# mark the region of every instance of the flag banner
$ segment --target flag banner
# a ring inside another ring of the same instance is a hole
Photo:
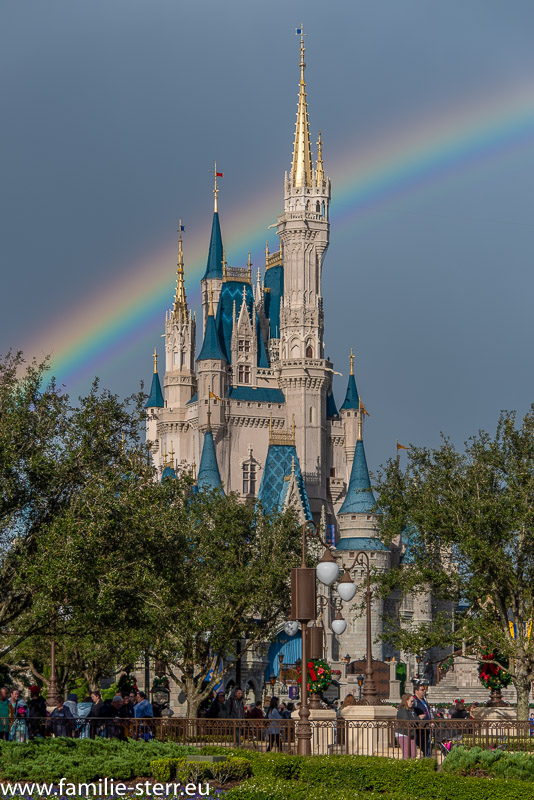
[[[335,525],[327,524],[326,527],[325,536],[326,544],[329,546],[335,546]]]
[[[180,225],[178,230],[181,232],[185,230],[185,227],[182,225]]]
[[[369,413],[365,408],[363,403],[360,398],[360,409],[363,413],[364,415],[369,416],[371,415]]]
[[[220,172],[216,172],[216,177],[224,177],[224,173]]]
[[[209,395],[209,397],[217,401],[222,402],[220,398],[214,393],[210,390]]]
[[[302,29],[297,28],[296,31],[296,35],[300,35],[302,33]]]
[[[411,448],[408,446],[404,446],[402,445],[397,441],[396,445],[397,451],[402,449],[403,450],[408,450]]]

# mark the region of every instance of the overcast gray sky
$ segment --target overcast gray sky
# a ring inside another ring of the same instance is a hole
[[[298,51],[295,26],[305,23],[308,96],[313,141],[323,131],[325,166],[332,180],[332,231],[324,273],[327,351],[343,375],[335,384],[338,404],[344,399],[350,345],[356,350],[357,385],[371,415],[366,428],[367,455],[373,468],[394,453],[395,443],[437,444],[442,429],[458,443],[481,426],[493,430],[500,408],[525,410],[534,399],[532,365],[533,320],[534,64],[534,3],[530,0],[416,0],[248,1],[114,0],[3,0],[0,5],[1,199],[2,305],[0,317],[0,351],[20,347],[57,355],[92,323],[102,340],[95,352],[81,337],[76,366],[57,371],[75,394],[87,392],[92,374],[123,396],[151,377],[151,350],[161,342],[164,312],[174,293],[177,220],[184,218],[187,291],[198,308],[198,268],[188,271],[187,258],[199,241],[207,252],[212,206],[210,169],[215,158],[225,175],[220,196],[223,239],[234,244],[229,263],[242,264],[250,248],[255,265],[262,264],[262,232],[281,210],[283,171],[289,168],[297,97]],[[168,293],[144,314],[135,309],[133,285],[164,283],[168,268]],[[104,309],[103,297],[117,306],[117,325]],[[252,217],[257,229],[249,245],[243,227]]]

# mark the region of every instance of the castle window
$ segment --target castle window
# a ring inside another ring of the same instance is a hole
[[[238,365],[238,383],[250,384],[251,380],[251,373],[250,366],[246,365]]]
[[[331,478],[335,478],[336,474],[336,470],[335,467],[331,467],[333,468],[330,468],[330,476]]]
[[[243,464],[243,495],[256,495],[256,463],[251,460]]]
[[[309,344],[306,349],[306,358],[313,358],[313,350],[311,346]]]
[[[239,340],[238,344],[238,348],[239,352],[245,353],[249,353],[250,351],[250,341],[248,340]]]

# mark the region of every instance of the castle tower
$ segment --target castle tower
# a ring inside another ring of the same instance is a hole
[[[350,475],[356,444],[358,437],[358,430],[361,419],[360,401],[355,381],[354,372],[354,361],[355,357],[351,347],[350,356],[350,371],[345,398],[340,410],[343,423],[345,438],[345,456],[347,467],[347,476]]]
[[[207,425],[205,433],[198,475],[198,487],[200,490],[205,489],[209,490],[214,489],[222,489],[222,484],[216,456],[215,445],[211,425],[211,419],[210,405],[208,402]]]
[[[167,401],[167,407],[183,409],[196,391],[195,358],[196,330],[196,320],[188,308],[185,289],[182,233],[183,227],[180,219],[176,289],[173,310],[166,313],[165,328],[165,338],[166,368],[164,380],[165,397]]]
[[[318,515],[326,495],[326,476],[322,466],[326,461],[326,395],[331,378],[332,365],[324,359],[324,327],[321,279],[323,260],[329,241],[329,223],[330,181],[325,177],[322,156],[322,140],[319,136],[317,165],[314,171],[312,162],[305,79],[304,35],[301,31],[300,48],[300,79],[296,126],[291,169],[284,182],[284,213],[279,217],[277,226],[283,259],[283,292],[280,305],[279,360],[274,364],[279,383],[286,397],[288,412],[294,414],[296,429],[296,443],[313,512]]]
[[[225,425],[225,399],[228,388],[228,363],[220,342],[216,325],[213,304],[213,295],[210,286],[208,313],[202,349],[197,359],[198,385],[198,427],[205,430],[213,425],[216,432]]]
[[[210,289],[212,293],[212,301],[216,313],[218,305],[223,279],[223,263],[224,253],[218,209],[218,190],[217,178],[223,174],[217,172],[217,167],[215,162],[214,169],[214,209],[209,249],[206,270],[201,282],[201,293],[203,313],[203,333],[206,327],[210,301]]]

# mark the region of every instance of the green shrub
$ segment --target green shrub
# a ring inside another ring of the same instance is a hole
[[[523,752],[510,752],[499,750],[484,750],[476,748],[455,747],[444,761],[442,768],[443,773],[467,776],[484,774],[490,777],[534,781],[534,756]]]
[[[233,757],[224,762],[218,762],[208,765],[209,777],[218,781],[222,784],[232,781],[241,781],[251,777],[253,773],[251,762],[247,758]]]

